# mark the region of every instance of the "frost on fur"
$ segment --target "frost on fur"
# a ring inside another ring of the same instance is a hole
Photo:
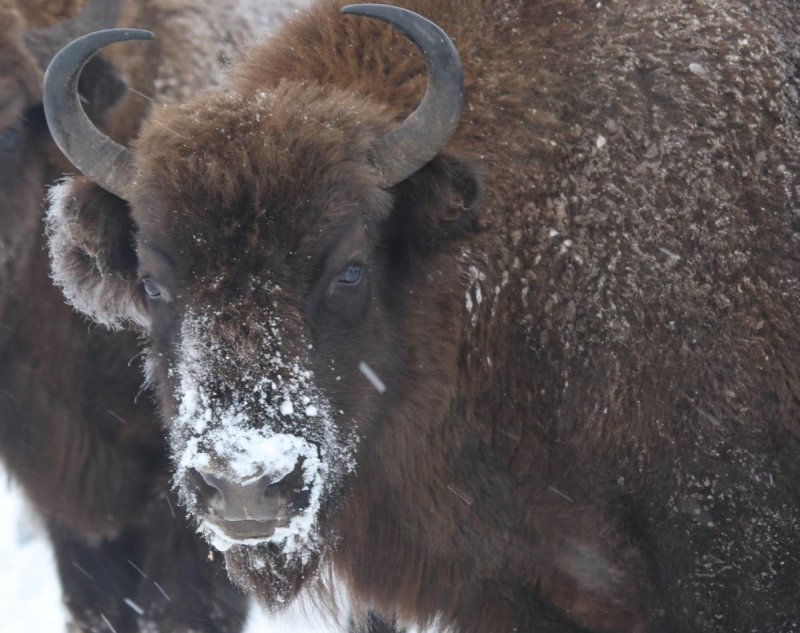
[[[49,189],[46,222],[52,279],[75,309],[112,330],[121,329],[129,324],[147,328],[147,315],[135,293],[136,257],[131,241],[135,229],[124,202],[87,181],[80,179],[66,179]]]

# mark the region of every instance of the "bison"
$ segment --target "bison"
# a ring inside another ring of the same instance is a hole
[[[169,426],[176,489],[202,532],[224,555],[231,580],[269,606],[281,606],[305,590],[323,597],[335,586],[345,586],[355,605],[407,623],[460,633],[787,632],[800,626],[800,233],[797,74],[800,13],[792,1],[409,0],[401,7],[342,4],[325,0],[254,50],[232,70],[231,87],[153,113],[132,150],[112,143],[88,122],[74,93],[84,62],[109,43],[150,37],[141,31],[105,31],[78,40],[56,58],[45,79],[48,122],[60,147],[85,176],[53,189],[47,223],[53,277],[73,306],[103,325],[141,332],[146,338],[146,374]]]
[[[159,52],[131,49],[93,60],[81,80],[80,89],[90,116],[122,141],[132,138],[150,105],[144,94],[173,99],[186,89],[196,91],[209,81],[210,66],[219,66],[219,54],[247,33],[240,26],[242,14],[216,23],[212,30],[221,40],[186,46],[195,7],[186,8],[166,0],[128,2],[93,0],[87,3],[43,1],[33,2],[0,1],[0,311],[0,459],[45,519],[73,628],[83,630],[139,631],[137,621],[166,630],[238,631],[246,613],[245,598],[228,583],[221,561],[207,562],[208,547],[170,507],[169,469],[163,429],[148,394],[140,396],[141,372],[132,360],[140,350],[135,335],[117,336],[90,326],[70,309],[50,282],[41,210],[46,185],[68,166],[49,137],[42,110],[41,83],[44,69],[54,54],[76,36],[123,21],[155,26],[165,41]],[[193,75],[184,74],[177,59],[179,50],[190,58]],[[195,68],[204,61],[203,77]]]

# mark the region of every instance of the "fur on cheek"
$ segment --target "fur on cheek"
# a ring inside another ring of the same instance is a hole
[[[69,178],[53,186],[48,192],[48,207],[45,220],[50,260],[51,279],[62,291],[69,304],[98,323],[112,330],[119,330],[131,325],[145,328],[149,327],[149,318],[146,311],[134,294],[136,267],[131,259],[133,234],[120,234],[133,226],[129,217],[120,218],[120,210],[115,208],[121,201],[87,182]],[[99,191],[88,191],[92,185]]]

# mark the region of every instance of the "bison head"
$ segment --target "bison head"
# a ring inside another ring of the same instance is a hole
[[[338,88],[288,80],[271,89],[212,95],[157,111],[145,128],[134,152],[108,141],[87,121],[74,94],[82,63],[109,41],[150,37],[145,31],[105,31],[79,40],[55,59],[46,77],[45,106],[53,134],[66,154],[90,177],[54,188],[48,219],[53,276],[73,305],[111,328],[131,324],[149,337],[147,375],[157,389],[164,417],[170,424],[176,488],[212,544],[225,552],[232,578],[274,604],[295,592],[342,537],[349,519],[344,509],[356,483],[365,486],[391,410],[431,389],[440,395],[426,406],[447,407],[459,314],[449,297],[460,284],[453,261],[460,249],[454,239],[470,232],[475,224],[479,186],[473,170],[462,160],[439,152],[457,126],[463,91],[459,59],[451,42],[437,26],[406,10],[367,4],[344,10],[386,20],[403,32],[423,51],[429,69],[428,90],[415,112],[396,128],[388,108]]]
[[[95,0],[87,4],[83,10],[71,19],[50,27],[38,29],[26,29],[22,15],[8,7],[0,7],[0,228],[0,319],[4,316],[7,301],[11,301],[11,293],[5,289],[13,285],[32,256],[34,242],[40,236],[39,222],[41,202],[45,184],[56,173],[57,153],[49,138],[42,109],[41,83],[44,68],[58,50],[77,36],[92,30],[113,25],[117,20],[120,3]],[[103,115],[122,95],[122,85],[115,77],[109,64],[97,58],[88,67],[81,81],[80,92],[94,121],[102,121]]]

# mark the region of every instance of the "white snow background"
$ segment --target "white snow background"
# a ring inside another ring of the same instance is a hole
[[[67,613],[61,602],[61,592],[50,545],[36,515],[4,471],[0,470],[0,633],[59,633],[65,631]],[[245,633],[333,633],[336,629],[322,619],[296,610],[276,615],[267,615],[253,603]]]

